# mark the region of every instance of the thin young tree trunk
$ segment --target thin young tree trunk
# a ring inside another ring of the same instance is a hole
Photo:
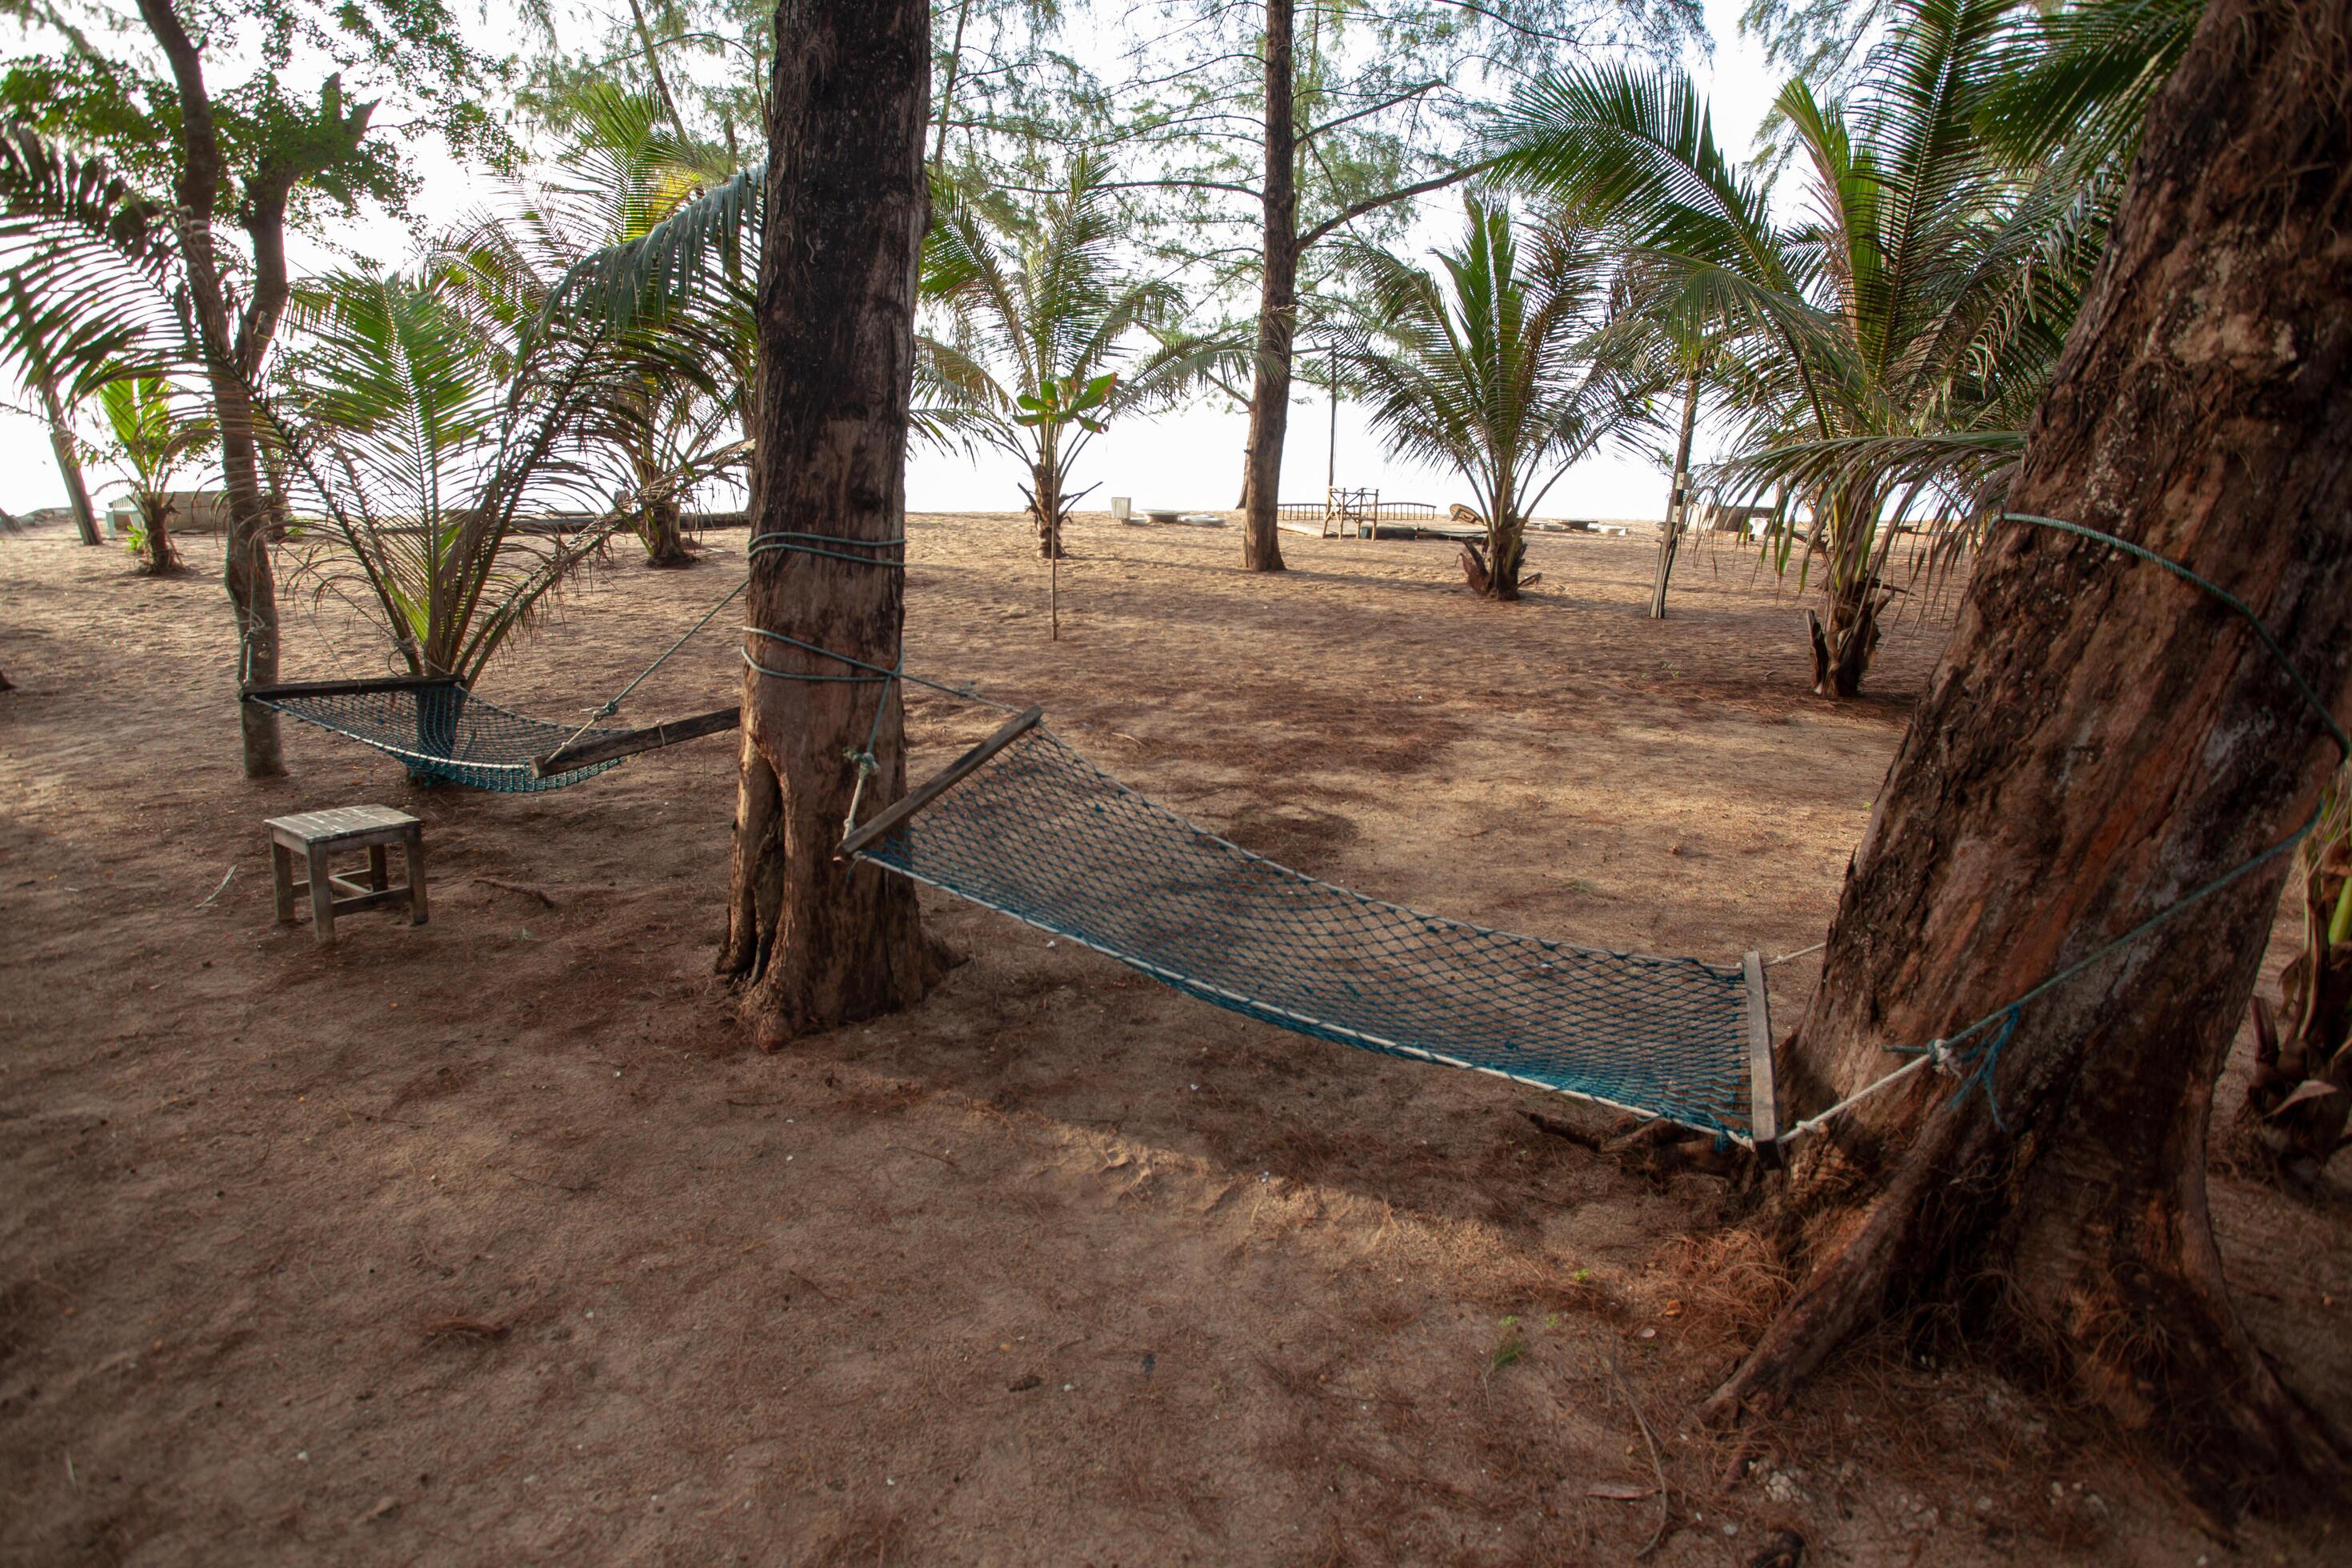
[[[938,113],[937,138],[929,164],[931,175],[935,178],[943,168],[946,142],[955,90],[961,72],[961,49],[972,0],[960,0],[955,31],[942,85]]]
[[[93,507],[77,451],[70,423],[51,378],[37,369],[32,375],[46,413],[53,451],[65,487],[80,543],[94,546],[102,542]]]
[[[1297,227],[1296,137],[1293,109],[1294,0],[1266,0],[1264,44],[1265,161],[1262,194],[1263,273],[1244,487],[1244,565],[1246,570],[1275,573],[1285,569],[1277,527],[1280,477],[1288,416],[1299,247]]]
[[[199,53],[170,0],[139,0],[141,13],[170,64],[180,100],[182,148],[178,184],[180,240],[202,359],[214,399],[231,522],[224,553],[224,575],[239,639],[239,679],[249,685],[274,682],[278,671],[278,637],[269,514],[258,479],[254,412],[247,384],[285,297],[282,233],[285,192],[296,174],[279,170],[286,185],[247,193],[256,240],[256,277],[244,331],[233,338],[227,300],[211,229],[225,168]],[[243,762],[247,777],[276,776],[285,773],[276,710],[253,703],[239,703]],[[364,133],[365,111],[357,116],[358,133]],[[250,364],[239,354],[249,346]]]
[[[1666,513],[1663,527],[1649,615],[1651,618],[1664,618],[1670,574],[1685,528],[1689,483],[1688,466],[1700,385],[1700,371],[1695,366],[1688,379]]]
[[[904,612],[901,573],[835,559],[842,554],[901,559],[918,252],[929,212],[923,164],[930,37],[925,0],[779,0],[759,313],[761,433],[755,464],[755,532],[812,532],[852,542],[828,555],[783,550],[758,557],[747,602],[751,625],[887,669],[898,659]],[[772,638],[751,637],[746,647],[761,666],[820,679],[782,679],[747,669],[729,941],[719,966],[744,986],[744,1016],[762,1048],[776,1048],[800,1034],[912,1005],[935,979],[941,960],[923,934],[911,886],[895,876],[834,861],[858,775],[844,755],[866,751],[870,725],[879,770],[863,794],[868,815],[904,793],[902,712],[898,686],[839,679],[870,672]]]
[[[1969,1041],[1979,1084],[1922,1075],[1865,1101],[1801,1146],[1774,1217],[1805,1270],[1801,1287],[1717,1398],[1717,1412],[1779,1405],[1841,1344],[1872,1324],[1930,1300],[1958,1307],[1965,1331],[2019,1348],[2158,1446],[2211,1510],[2344,1488],[2347,1440],[2285,1387],[2234,1313],[2207,1213],[2204,1175],[2212,1089],[2257,977],[2288,857],[2278,856],[2020,1012],[2014,1035],[1988,1058],[1991,1034]],[[1816,1111],[1902,1061],[1887,1049],[1950,1035],[2277,842],[2305,820],[2336,758],[2319,724],[2242,622],[2194,586],[2096,543],[2012,522],[1998,531],[1855,853],[1812,1005],[1780,1058],[1784,1105],[1798,1117]],[[2352,532],[2341,500],[2352,461],[2351,169],[2352,1],[2217,0],[2155,109],[2100,271],[2034,426],[2009,506],[2117,532],[2212,578],[2262,616],[2302,675],[2339,716],[2352,706]]]
[[[682,141],[688,139],[688,132],[659,59],[657,45],[646,17],[641,0],[629,0],[633,23],[656,97],[675,132]]]

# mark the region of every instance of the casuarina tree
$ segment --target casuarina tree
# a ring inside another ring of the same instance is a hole
[[[2215,1083],[2254,988],[2291,856],[2268,852],[2310,821],[2340,753],[2329,731],[2352,707],[2352,532],[2342,501],[2352,462],[2352,0],[2216,0],[2150,112],[2109,246],[2037,416],[2007,509],[2104,530],[2200,574],[2262,620],[2276,654],[2215,594],[2100,542],[2012,518],[1998,526],[1853,857],[1811,1007],[1778,1058],[1782,1093],[1798,1117],[1822,1110],[1941,1036],[1958,1076],[1914,1072],[1802,1141],[1772,1215],[1800,1271],[1796,1290],[1717,1397],[1719,1410],[1779,1405],[1842,1343],[1886,1319],[1939,1307],[2019,1351],[2167,1455],[2210,1509],[2342,1488],[2352,1470],[2346,1433],[2292,1391],[2233,1308],[2206,1205],[2207,1139]],[[2200,891],[2192,907],[2147,931],[2142,923]]]
[[[875,677],[898,664],[903,619],[904,460],[914,371],[917,277],[929,207],[924,163],[930,35],[926,0],[779,0],[759,301],[759,426],[753,474],[753,532],[781,545],[756,553],[749,590],[743,729],[729,935],[720,966],[743,986],[745,1016],[760,1044],[772,1049],[801,1033],[912,1004],[934,980],[940,961],[923,933],[910,884],[835,861],[865,755],[877,759],[861,797],[877,807],[904,792],[900,688]]]

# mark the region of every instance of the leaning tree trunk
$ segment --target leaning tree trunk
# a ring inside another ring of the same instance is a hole
[[[1297,228],[1296,149],[1293,96],[1293,0],[1267,0],[1264,63],[1265,99],[1263,214],[1263,273],[1244,484],[1244,566],[1253,572],[1284,571],[1277,524],[1280,480],[1289,405],[1299,248]]]
[[[2212,1088],[2254,984],[2289,857],[2279,856],[2022,1009],[2002,1048],[1989,1033],[1967,1043],[1980,1083],[1916,1073],[1801,1143],[1776,1215],[1806,1271],[1798,1290],[1717,1398],[1717,1413],[1779,1404],[1842,1342],[1872,1323],[1933,1300],[1956,1306],[2155,1442],[2213,1510],[2347,1478],[2345,1442],[2284,1385],[2233,1312],[2207,1213],[2204,1170]],[[2318,721],[2240,619],[2178,577],[2090,542],[2010,521],[1994,539],[1853,859],[1815,997],[1780,1061],[1785,1100],[1810,1114],[1905,1060],[1888,1050],[1952,1034],[2278,841],[2308,818],[2334,757]],[[2340,86],[2352,70],[2352,0],[2217,0],[2154,110],[2103,264],[2034,427],[2009,505],[2115,531],[2201,572],[2253,607],[2313,687],[2340,714],[2352,696],[2352,531],[2342,505],[2352,458],[2352,119]]]
[[[902,573],[837,559],[844,554],[894,563],[903,557],[905,446],[908,428],[917,261],[929,211],[922,160],[930,54],[927,0],[781,0],[776,8],[766,213],[758,312],[761,432],[755,458],[755,531],[827,535],[845,542],[823,555],[792,550],[764,553],[755,562],[748,600],[751,624],[885,669],[898,662],[903,618]],[[835,862],[857,774],[844,754],[863,752],[880,702],[873,754],[880,766],[863,795],[867,814],[904,793],[904,756],[899,688],[855,678],[870,672],[774,639],[749,637],[751,657],[783,677],[747,669],[729,938],[720,966],[745,986],[745,1017],[763,1048],[775,1048],[799,1034],[911,1005],[935,978],[940,962],[924,937],[911,885],[892,875]]]
[[[98,546],[102,541],[77,449],[71,425],[53,381],[37,368],[32,374],[46,414],[53,452],[68,494],[69,507],[81,544]]]
[[[246,192],[247,221],[256,245],[245,331],[232,334],[228,292],[211,228],[226,173],[197,45],[188,34],[173,0],[140,0],[139,8],[172,68],[178,97],[182,163],[176,182],[180,246],[205,372],[213,395],[230,521],[222,570],[239,638],[239,679],[243,684],[268,684],[278,678],[279,637],[272,559],[273,521],[259,479],[252,382],[287,292],[282,240],[286,193],[297,173],[291,163]],[[239,703],[244,773],[253,779],[284,774],[277,710],[257,703]],[[352,121],[362,134],[369,110],[362,108]]]

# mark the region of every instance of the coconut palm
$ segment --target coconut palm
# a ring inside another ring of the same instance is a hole
[[[925,248],[922,291],[945,330],[919,334],[917,429],[936,438],[995,448],[1023,462],[1031,478],[1024,490],[1045,557],[1062,554],[1062,529],[1077,495],[1068,491],[1069,473],[1091,439],[1121,415],[1174,401],[1212,369],[1243,357],[1235,344],[1192,338],[1178,328],[1183,300],[1172,284],[1131,274],[1118,258],[1123,239],[1105,167],[1083,154],[1073,161],[1062,187],[1035,206],[1017,206],[1000,195],[962,195],[945,190]]]
[[[182,563],[170,534],[173,481],[213,445],[216,433],[212,421],[184,391],[164,377],[149,375],[127,375],[100,384],[96,395],[111,438],[102,453],[126,471],[125,482],[138,519],[129,542],[150,575],[179,572]]]
[[[1688,325],[1704,322],[1716,343],[1709,372],[1739,422],[1730,478],[1755,489],[1790,479],[1812,513],[1801,540],[1792,521],[1776,542],[1779,564],[1819,578],[1828,618],[1812,616],[1815,689],[1850,697],[1860,689],[1894,593],[1885,571],[1900,518],[1925,496],[1936,510],[1998,489],[2048,380],[2103,239],[2115,190],[2063,160],[2021,168],[2000,154],[1986,132],[2018,35],[2010,0],[1899,0],[1850,101],[1820,101],[1803,80],[1790,82],[1776,102],[1799,141],[1805,211],[1791,224],[1775,222],[1762,187],[1732,166],[1717,142],[1707,111],[1687,77],[1615,65],[1553,73],[1518,93],[1500,129],[1502,173],[1622,237],[1649,289],[1642,308]]]
[[[597,426],[595,436],[619,463],[620,488],[646,497],[636,524],[651,566],[682,566],[693,561],[681,534],[679,497],[661,479],[749,437],[754,341],[750,284],[740,247],[715,268],[708,288],[673,294],[641,287],[622,310],[601,312],[613,370],[610,394],[628,404],[622,418]],[[591,308],[591,301],[561,298],[586,258],[630,247],[730,174],[723,156],[684,139],[668,126],[671,115],[657,95],[629,93],[598,81],[572,89],[562,105],[566,143],[548,177],[527,188],[515,214],[485,224],[477,261],[514,273],[511,287],[537,296],[544,331],[557,313]]]
[[[299,289],[289,318],[298,339],[282,367],[283,390],[268,405],[302,508],[322,518],[321,541],[303,563],[317,586],[372,605],[411,675],[454,675],[468,686],[495,652],[633,513],[625,507],[607,511],[595,471],[582,451],[584,428],[604,407],[611,385],[602,340],[518,331],[531,317],[532,302],[498,296],[464,263],[440,257],[414,274],[336,274]],[[590,511],[593,521],[570,532],[546,520],[566,510]]]
[[[1474,195],[1465,199],[1465,227],[1458,248],[1437,253],[1443,277],[1380,252],[1366,252],[1360,262],[1372,302],[1369,321],[1350,335],[1342,354],[1391,454],[1454,468],[1472,489],[1486,527],[1486,551],[1467,563],[1474,588],[1497,601],[1517,599],[1528,518],[1566,470],[1603,441],[1646,423],[1649,387],[1628,378],[1625,363],[1605,335],[1612,276],[1597,235],[1543,227],[1521,242],[1506,205]]]

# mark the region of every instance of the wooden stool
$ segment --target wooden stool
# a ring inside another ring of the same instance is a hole
[[[270,834],[277,919],[282,923],[297,920],[296,897],[307,888],[317,942],[333,943],[336,915],[404,901],[410,906],[412,925],[427,921],[427,894],[420,819],[386,806],[371,805],[328,809],[267,820]],[[367,887],[329,871],[328,856],[335,850],[363,848],[368,850]],[[387,847],[397,841],[405,852],[406,885],[396,889],[389,886]],[[307,881],[296,884],[293,872],[299,858],[306,864]]]

